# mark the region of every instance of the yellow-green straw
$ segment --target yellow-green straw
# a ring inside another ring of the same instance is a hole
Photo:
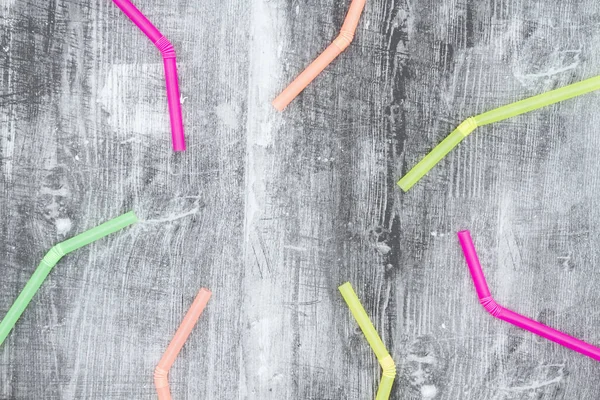
[[[78,235],[70,239],[58,244],[51,248],[42,260],[30,279],[0,323],[0,346],[2,344],[48,275],[53,268],[63,256],[90,243],[122,229],[129,225],[137,222],[137,217],[132,211],[116,218]]]
[[[444,140],[437,146],[403,177],[397,184],[406,192],[415,184],[427,173],[447,154],[477,127],[508,119],[515,116],[582,95],[600,89],[600,75],[592,78],[535,96],[504,106],[492,110],[467,119],[460,125]]]
[[[376,400],[385,400],[389,399],[391,391],[396,374],[396,369],[395,364],[380,337],[374,327],[354,290],[349,282],[338,287],[351,312],[358,323],[368,342],[375,354],[382,368],[382,376],[376,396]]]

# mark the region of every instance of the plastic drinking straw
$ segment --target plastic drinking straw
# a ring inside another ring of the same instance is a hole
[[[173,46],[153,24],[128,0],[113,0],[116,5],[129,17],[156,46],[162,54],[165,73],[167,97],[170,117],[172,136],[172,144],[174,152],[186,150],[182,116],[176,59],[176,54]]]
[[[50,272],[53,268],[63,256],[88,244],[120,230],[138,221],[137,217],[132,211],[123,215],[56,245],[49,250],[3,319],[0,323],[0,346],[2,344]]]
[[[376,396],[376,400],[385,400],[389,399],[391,391],[396,374],[396,369],[395,364],[369,318],[358,297],[349,282],[338,287],[351,312],[359,325],[369,344],[376,356],[382,368],[382,376]]]
[[[348,47],[353,40],[360,18],[366,4],[366,0],[352,0],[350,7],[338,37],[326,49],[320,56],[316,59],[271,103],[278,111],[282,111],[334,60]]]
[[[600,75],[592,78],[535,96],[489,111],[467,119],[461,124],[444,140],[437,146],[403,177],[398,183],[402,190],[407,191],[427,173],[447,154],[477,127],[508,119],[512,117],[585,94],[600,89]]]
[[[459,240],[468,266],[479,298],[480,302],[488,312],[498,319],[502,320],[552,341],[596,360],[600,362],[600,348],[594,346],[583,341],[549,327],[538,322],[516,313],[497,304],[492,297],[485,278],[469,231],[465,230],[458,233]]]
[[[168,373],[173,364],[207,304],[212,294],[211,291],[202,287],[180,325],[168,347],[155,370],[154,375],[154,381],[159,400],[171,400],[171,397],[168,380]]]

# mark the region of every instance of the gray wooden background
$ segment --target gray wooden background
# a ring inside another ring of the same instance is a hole
[[[150,41],[108,0],[0,0],[0,313],[2,317],[50,246],[133,208],[142,222],[65,257],[57,266],[0,350],[0,399],[155,399],[152,371],[200,286],[210,287],[214,295],[170,374],[173,399],[373,399],[381,370],[336,288],[351,280],[397,364],[398,374],[392,399],[524,399],[599,399],[600,368],[597,362],[492,318],[478,303],[454,232],[471,228],[492,290],[501,304],[593,343],[600,344],[600,252],[600,178],[600,95],[596,93],[478,130],[407,195],[395,185],[396,180],[466,117],[518,99],[600,74],[600,4],[595,0],[368,0],[354,44],[283,113],[275,112],[269,102],[337,35],[349,4],[347,0],[135,0],[135,4],[172,40],[178,53],[188,152],[172,153],[161,57]]]

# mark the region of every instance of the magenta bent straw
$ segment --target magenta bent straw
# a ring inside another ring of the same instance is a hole
[[[160,51],[163,57],[165,74],[168,104],[170,116],[172,135],[172,143],[174,151],[182,151],[186,150],[181,108],[176,59],[176,54],[173,46],[151,22],[128,0],[113,0],[116,5],[129,17],[156,46]]]
[[[600,361],[600,348],[594,346],[583,341],[549,327],[498,305],[492,297],[485,278],[469,231],[464,230],[458,233],[459,240],[475,286],[480,302],[487,311],[495,317],[557,343],[563,346],[599,361]]]

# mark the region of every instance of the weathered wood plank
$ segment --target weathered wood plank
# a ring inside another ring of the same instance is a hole
[[[281,115],[268,104],[337,34],[349,4],[330,0],[179,1],[175,4],[153,0],[135,2],[175,44],[178,53],[188,146],[186,154],[172,154],[160,55],[109,0],[53,0],[45,2],[5,0],[0,8],[0,213],[3,218],[0,269],[0,315],[7,310],[48,247],[129,209],[139,212],[141,223],[62,259],[0,351],[0,399],[153,399],[152,371],[199,287],[208,286],[216,293],[171,373],[174,399],[373,399],[381,371],[336,288],[350,279],[398,365],[398,376],[392,399],[595,399],[600,393],[591,383],[598,374],[595,362],[493,319],[479,306],[455,237],[457,229],[471,228],[494,293],[502,304],[597,344],[595,328],[600,322],[596,261],[598,170],[598,93],[478,130],[408,194],[401,194],[394,181],[465,117],[518,99],[598,74],[600,10],[594,1],[448,1],[369,0],[354,43]]]
[[[245,12],[242,4],[212,2],[175,9],[159,2],[147,2],[140,7],[168,34],[180,53],[180,68],[190,152],[171,154],[160,54],[110,1],[54,2],[40,9],[36,2],[14,3],[7,13],[11,63],[5,70],[11,92],[22,93],[3,108],[8,124],[3,126],[4,216],[8,221],[3,242],[7,273],[2,276],[2,310],[6,309],[43,254],[52,244],[131,208],[138,212],[143,223],[69,256],[60,263],[2,350],[3,368],[0,398],[155,398],[151,372],[200,286],[209,286],[216,294],[171,375],[174,398],[208,398],[217,392],[230,399],[239,393],[239,371],[235,366],[239,357],[243,229],[244,126],[243,117],[247,77],[244,64],[231,62],[231,56],[246,54],[243,32],[233,30],[219,40],[214,27],[239,25]],[[220,17],[201,24],[211,12]],[[218,39],[223,45],[219,53],[212,44]]]

